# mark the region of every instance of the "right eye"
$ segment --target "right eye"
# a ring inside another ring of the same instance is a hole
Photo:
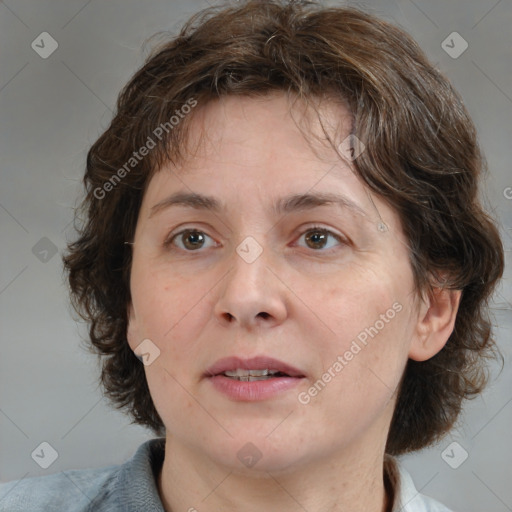
[[[165,240],[164,247],[173,249],[172,246],[176,246],[180,249],[186,252],[193,252],[204,247],[205,240],[208,238],[214,240],[203,231],[191,228],[187,228],[171,235]]]

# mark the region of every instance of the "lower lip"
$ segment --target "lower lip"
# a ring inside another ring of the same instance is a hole
[[[271,398],[277,395],[293,388],[298,385],[302,378],[288,377],[279,377],[256,381],[240,381],[232,379],[223,375],[217,375],[209,378],[216,390],[217,390],[234,400],[241,401],[259,401]]]

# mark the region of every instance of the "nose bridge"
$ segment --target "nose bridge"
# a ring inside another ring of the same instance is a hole
[[[242,324],[249,325],[262,319],[280,321],[284,318],[285,310],[283,288],[271,269],[273,260],[270,249],[265,246],[265,237],[259,236],[259,241],[253,236],[247,236],[238,244],[230,259],[231,266],[225,278],[225,283],[219,296],[215,309],[215,314],[224,320],[237,321]]]
[[[267,267],[272,264],[269,260],[269,248],[265,246],[264,236],[258,236],[259,241],[253,236],[246,236],[236,247],[231,259],[232,268],[228,275],[228,287],[233,288],[235,293],[237,293],[245,288],[245,296],[257,297],[263,293],[263,288],[268,280],[269,269]]]

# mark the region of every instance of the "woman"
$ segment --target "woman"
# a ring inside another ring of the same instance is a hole
[[[178,37],[160,46],[121,92],[113,122],[89,151],[85,177],[84,226],[65,258],[74,304],[90,325],[90,341],[103,358],[102,383],[113,403],[128,410],[135,422],[150,427],[158,437],[142,445],[131,460],[120,466],[53,475],[9,484],[0,491],[0,510],[191,511],[243,510],[387,512],[448,511],[442,504],[418,493],[396,456],[434,444],[455,425],[463,400],[480,392],[485,384],[483,360],[495,350],[486,303],[503,271],[503,250],[497,229],[478,201],[478,185],[482,164],[474,127],[458,95],[405,32],[360,10],[274,1],[242,1],[235,7],[211,8],[191,18]]]

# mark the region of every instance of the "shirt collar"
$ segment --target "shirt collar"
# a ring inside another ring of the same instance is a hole
[[[126,503],[139,503],[144,504],[144,510],[148,512],[165,512],[158,492],[157,479],[163,463],[165,452],[165,438],[155,438],[142,444],[129,462],[121,466],[118,477],[119,495],[126,497]],[[392,512],[409,512],[413,510],[424,510],[421,494],[417,491],[411,476],[399,463],[396,458],[386,454],[384,460],[384,473],[393,492],[393,501]]]
[[[118,486],[119,489],[118,496],[125,502],[120,504],[119,510],[131,510],[130,506],[137,510],[143,510],[146,512],[165,512],[159,494],[157,484],[157,480],[159,472],[162,466],[165,453],[165,438],[156,438],[143,443],[129,461],[121,466],[118,476]]]

